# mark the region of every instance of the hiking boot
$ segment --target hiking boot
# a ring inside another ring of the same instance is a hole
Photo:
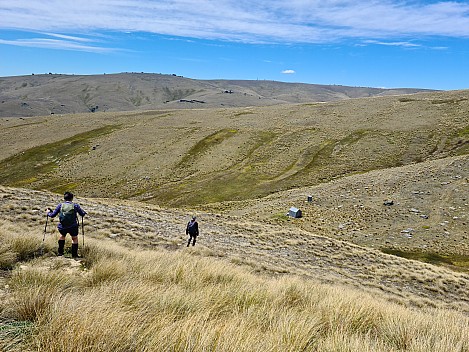
[[[65,240],[58,240],[58,256],[63,256],[64,254],[64,250]]]
[[[72,242],[72,258],[78,258],[78,243],[74,244]]]

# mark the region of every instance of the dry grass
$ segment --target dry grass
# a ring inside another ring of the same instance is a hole
[[[87,245],[79,250],[86,259],[82,263],[53,257],[57,241],[56,223],[51,221],[43,243],[44,209],[61,201],[54,193],[0,186],[0,312],[3,349],[65,351],[151,350],[282,351],[314,350],[323,351],[467,351],[469,274],[465,270],[464,254],[467,250],[468,124],[465,101],[457,91],[414,96],[408,99],[393,97],[346,102],[243,110],[235,109],[103,114],[74,116],[71,130],[69,118],[41,117],[29,120],[0,121],[4,136],[0,153],[3,181],[59,192],[68,187],[85,196],[125,197],[175,205],[193,204],[196,209],[165,209],[145,203],[112,199],[82,198],[77,200],[88,213],[85,222]],[[195,248],[185,248],[185,224],[193,212],[200,217],[201,235]],[[414,258],[444,258],[443,267],[381,253],[382,248],[414,254]],[[304,219],[288,219],[283,215],[292,204],[304,209]],[[58,152],[66,144],[68,155],[58,159]],[[393,207],[384,207],[384,198],[396,201]],[[412,227],[412,237],[404,236],[401,230]],[[313,204],[304,204],[308,194],[315,196]],[[226,199],[242,199],[236,202],[217,202]],[[63,338],[57,339],[57,331],[63,331]],[[55,156],[47,154],[51,146]]]
[[[469,249],[467,189],[469,185],[469,145],[468,118],[469,100],[464,100],[465,92],[434,92],[403,97],[397,96],[354,100],[323,104],[234,109],[175,110],[86,114],[60,117],[54,116],[37,117],[26,120],[16,119],[0,119],[0,183],[61,192],[68,188],[85,197],[129,198],[168,207],[191,207],[206,212],[240,216],[251,221],[301,228],[307,232],[377,249],[388,248],[409,252],[421,252],[421,258],[433,253],[446,257],[457,267],[467,267],[462,257]],[[119,240],[127,239],[141,240],[142,221],[133,213],[131,227],[117,214],[111,214],[106,224],[94,224],[93,230],[105,237],[116,234]],[[292,205],[303,209],[304,219],[289,222],[284,215]],[[164,236],[148,231],[143,236],[153,236],[152,244],[163,242]],[[24,219],[39,222],[41,217],[29,210]],[[385,199],[393,199],[394,207],[382,206]],[[315,201],[305,205],[306,196],[312,194]],[[410,227],[412,239],[403,233]],[[11,206],[7,202],[0,207]]]
[[[85,196],[101,196],[142,200],[168,206],[193,206],[222,201],[252,199],[283,190],[315,185],[348,175],[410,164],[468,153],[469,121],[466,113],[469,101],[462,99],[464,92],[435,92],[412,96],[412,102],[402,102],[398,96],[350,100],[325,104],[259,107],[236,109],[164,110],[135,113],[124,112],[83,114],[61,117],[56,116],[36,117],[29,119],[0,120],[0,182],[5,185],[60,191],[73,189]]]
[[[14,270],[8,280],[8,299],[1,302],[1,334],[11,336],[16,328],[16,340],[6,339],[1,341],[9,350],[34,351],[200,351],[205,350],[228,351],[340,351],[466,351],[469,347],[469,318],[458,313],[441,309],[412,310],[344,287],[326,285],[296,277],[269,278],[259,276],[223,261],[193,256],[189,253],[160,251],[134,251],[101,241],[90,240],[86,248],[86,260],[74,270],[65,270],[73,260],[58,258],[38,258]],[[10,230],[2,230],[2,241],[16,234]]]
[[[384,296],[388,299],[407,306],[453,309],[469,313],[469,301],[466,293],[469,286],[469,275],[433,265],[421,263],[384,254],[380,251],[357,246],[346,242],[320,236],[292,227],[252,221],[237,217],[198,212],[201,229],[197,247],[186,248],[185,225],[193,212],[163,209],[137,202],[106,200],[76,199],[89,214],[85,218],[86,239],[93,238],[109,243],[117,243],[135,249],[151,249],[164,248],[175,252],[186,251],[201,257],[221,257],[233,263],[247,267],[254,272],[274,276],[292,274],[362,290],[378,297]],[[44,214],[41,220],[31,221],[42,213],[39,209],[55,205],[59,197],[51,193],[0,187],[0,198],[5,199],[5,206],[0,207],[1,218],[19,226],[21,233],[42,240],[45,221]],[[104,274],[96,273],[96,280],[107,276],[106,272],[113,271],[115,275],[123,274],[121,266],[111,261],[100,269]],[[49,222],[45,244],[50,243],[53,249],[56,245],[57,237],[56,222]],[[70,241],[66,243],[66,256],[69,256]],[[80,252],[83,239],[80,233]],[[27,210],[23,210],[24,204],[28,204]]]
[[[424,258],[436,254],[446,258],[451,267],[459,267],[467,272],[467,261],[464,257],[469,251],[468,213],[469,205],[469,156],[459,156],[383,170],[379,170],[343,178],[312,187],[304,187],[276,193],[264,198],[241,202],[227,202],[208,205],[203,208],[210,211],[222,210],[224,214],[237,216],[257,221],[277,224],[283,227],[300,228],[313,233],[377,249],[390,248],[410,253],[421,253],[417,257]],[[303,218],[292,220],[285,216],[286,210],[293,205],[299,207],[303,212]],[[390,206],[384,206],[384,200],[393,200],[394,204]],[[305,203],[308,195],[313,197],[312,203]]]

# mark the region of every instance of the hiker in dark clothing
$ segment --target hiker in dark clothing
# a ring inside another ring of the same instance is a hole
[[[192,238],[192,241],[193,239],[192,246],[195,246],[196,240],[196,238],[199,234],[198,224],[194,215],[191,220],[188,223],[186,229],[186,235],[188,235],[190,236],[188,240],[187,247],[189,247]]]
[[[83,217],[87,214],[77,203],[73,203],[73,194],[70,192],[64,192],[64,198],[65,202],[58,204],[54,211],[49,208],[48,207],[47,216],[53,218],[59,214],[59,219],[58,230],[60,234],[58,242],[58,255],[61,256],[64,254],[64,248],[66,235],[70,234],[72,238],[72,258],[78,258],[78,237],[79,227],[77,215],[78,214]]]

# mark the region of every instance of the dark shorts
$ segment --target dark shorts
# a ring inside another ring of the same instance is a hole
[[[65,235],[69,234],[73,237],[78,236],[79,232],[79,230],[78,226],[73,227],[64,229],[59,229],[59,233],[63,236],[67,236]]]

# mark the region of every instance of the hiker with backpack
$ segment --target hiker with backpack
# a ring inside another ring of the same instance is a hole
[[[192,246],[195,246],[196,240],[196,238],[199,234],[198,224],[196,220],[196,216],[193,216],[191,220],[188,223],[186,229],[186,235],[188,235],[190,236],[188,240],[187,247],[189,247],[192,239]]]
[[[49,208],[48,207],[47,216],[53,218],[59,215],[59,219],[58,230],[60,234],[58,242],[58,256],[63,256],[64,252],[65,240],[67,234],[70,234],[72,238],[72,258],[78,258],[78,242],[79,226],[77,214],[83,217],[87,214],[77,203],[73,203],[73,199],[74,195],[70,192],[64,192],[64,202],[58,204],[54,211]]]

